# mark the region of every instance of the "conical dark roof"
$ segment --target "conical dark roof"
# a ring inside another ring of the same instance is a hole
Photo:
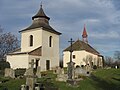
[[[48,19],[49,20],[51,19],[47,16],[46,15],[43,10],[42,5],[41,6],[38,12],[35,16],[32,17],[32,19],[33,21],[35,17],[36,18],[42,17]]]
[[[31,30],[37,28],[41,28],[46,31],[59,35],[61,34],[61,33],[53,29],[49,24],[49,19],[51,19],[47,16],[46,15],[43,10],[42,8],[42,4],[40,8],[40,9],[36,15],[32,17],[33,21],[33,23],[28,27],[18,32],[21,32]],[[34,18],[39,18],[37,20]]]
[[[73,51],[79,51],[84,50],[94,54],[98,55],[101,54],[92,47],[88,44],[87,44],[84,42],[80,40],[78,40],[74,43],[73,43],[72,47]],[[70,51],[71,50],[71,46],[67,47],[64,51]]]

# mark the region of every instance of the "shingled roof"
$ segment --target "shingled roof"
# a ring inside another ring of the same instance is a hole
[[[34,20],[34,18],[43,17],[49,20],[50,18],[47,16],[46,15],[44,12],[43,7],[42,9],[42,4],[37,14],[31,18],[33,19],[31,20]]]
[[[41,6],[38,12],[35,16],[32,17],[33,23],[28,27],[18,32],[21,32],[26,31],[37,28],[41,28],[46,31],[59,35],[61,34],[61,33],[53,29],[49,24],[49,19],[51,19],[47,16],[46,15],[43,10],[42,6]],[[37,18],[37,19],[36,20],[36,18]]]
[[[84,50],[97,55],[101,54],[88,44],[80,40],[77,40],[77,41],[73,43],[72,47],[73,51],[79,51]],[[70,51],[71,47],[70,45],[69,47],[68,47],[63,51]]]
[[[57,34],[58,35],[62,34],[61,33],[53,29],[50,25],[43,22],[37,21],[39,22],[33,22],[32,25],[31,25],[25,29],[18,32],[28,31],[32,29],[39,28],[41,28],[46,31]]]
[[[27,54],[37,56],[42,56],[42,46],[39,47],[31,51],[25,52],[21,52],[21,49],[17,50],[16,50],[13,52],[6,54],[9,55],[16,55]]]

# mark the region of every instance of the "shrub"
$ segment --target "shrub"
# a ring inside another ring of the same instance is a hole
[[[10,66],[9,62],[4,61],[0,61],[0,70],[4,70],[6,68],[10,68]]]
[[[15,74],[16,78],[18,76],[24,76],[24,74],[26,70],[27,69],[21,68],[15,70]]]

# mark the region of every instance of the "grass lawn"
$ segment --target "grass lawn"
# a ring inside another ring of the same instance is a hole
[[[81,81],[80,82],[78,86],[79,87],[69,86],[65,83],[57,82],[57,84],[60,89],[61,90],[120,90],[120,69],[110,69],[108,70],[104,69],[101,69],[94,71],[90,77],[88,77],[85,79]]]
[[[20,90],[20,87],[22,84],[25,84],[25,79],[8,79],[8,78],[0,78],[0,81],[6,81],[5,83],[2,83],[0,84],[0,90],[4,90],[6,86],[8,88],[8,90]],[[7,81],[6,80],[7,80]]]
[[[56,75],[54,75],[50,72],[48,72],[48,77],[51,77],[52,79],[51,83],[52,81],[54,85],[55,86],[59,87],[59,90],[120,90],[120,69],[107,69],[109,70],[103,69],[99,69],[95,71],[94,71],[90,77],[86,77],[84,80],[80,81],[79,85],[75,87],[76,86],[70,86],[64,82],[60,82],[56,81],[55,80]],[[25,79],[12,79],[8,81],[3,84],[0,84],[0,90],[3,90],[3,87],[8,87],[9,89],[10,90],[19,90],[20,85],[25,83]],[[40,79],[37,81],[41,81],[45,79],[42,79],[44,78]]]

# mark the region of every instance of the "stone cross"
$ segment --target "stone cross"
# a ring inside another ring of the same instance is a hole
[[[26,84],[29,88],[29,90],[34,90],[34,86],[35,88],[34,84],[36,83],[36,76],[34,74],[34,64],[37,64],[33,61],[35,60],[33,58],[30,63],[29,61],[30,66],[31,64],[30,68],[28,68],[26,80]]]
[[[31,62],[28,63],[31,65],[31,68],[34,68],[34,64],[36,64],[34,61],[34,59],[32,59]]]
[[[70,62],[72,62],[72,51],[73,53],[72,45],[74,41],[72,39],[71,37],[70,41],[67,42],[70,42],[71,46],[70,53]]]
[[[66,64],[68,64],[68,79],[71,80],[73,79],[73,72],[74,64],[76,63],[72,62],[72,51],[73,53],[72,45],[74,41],[72,39],[72,37],[70,41],[67,42],[70,42],[71,46],[70,53],[70,62]]]

